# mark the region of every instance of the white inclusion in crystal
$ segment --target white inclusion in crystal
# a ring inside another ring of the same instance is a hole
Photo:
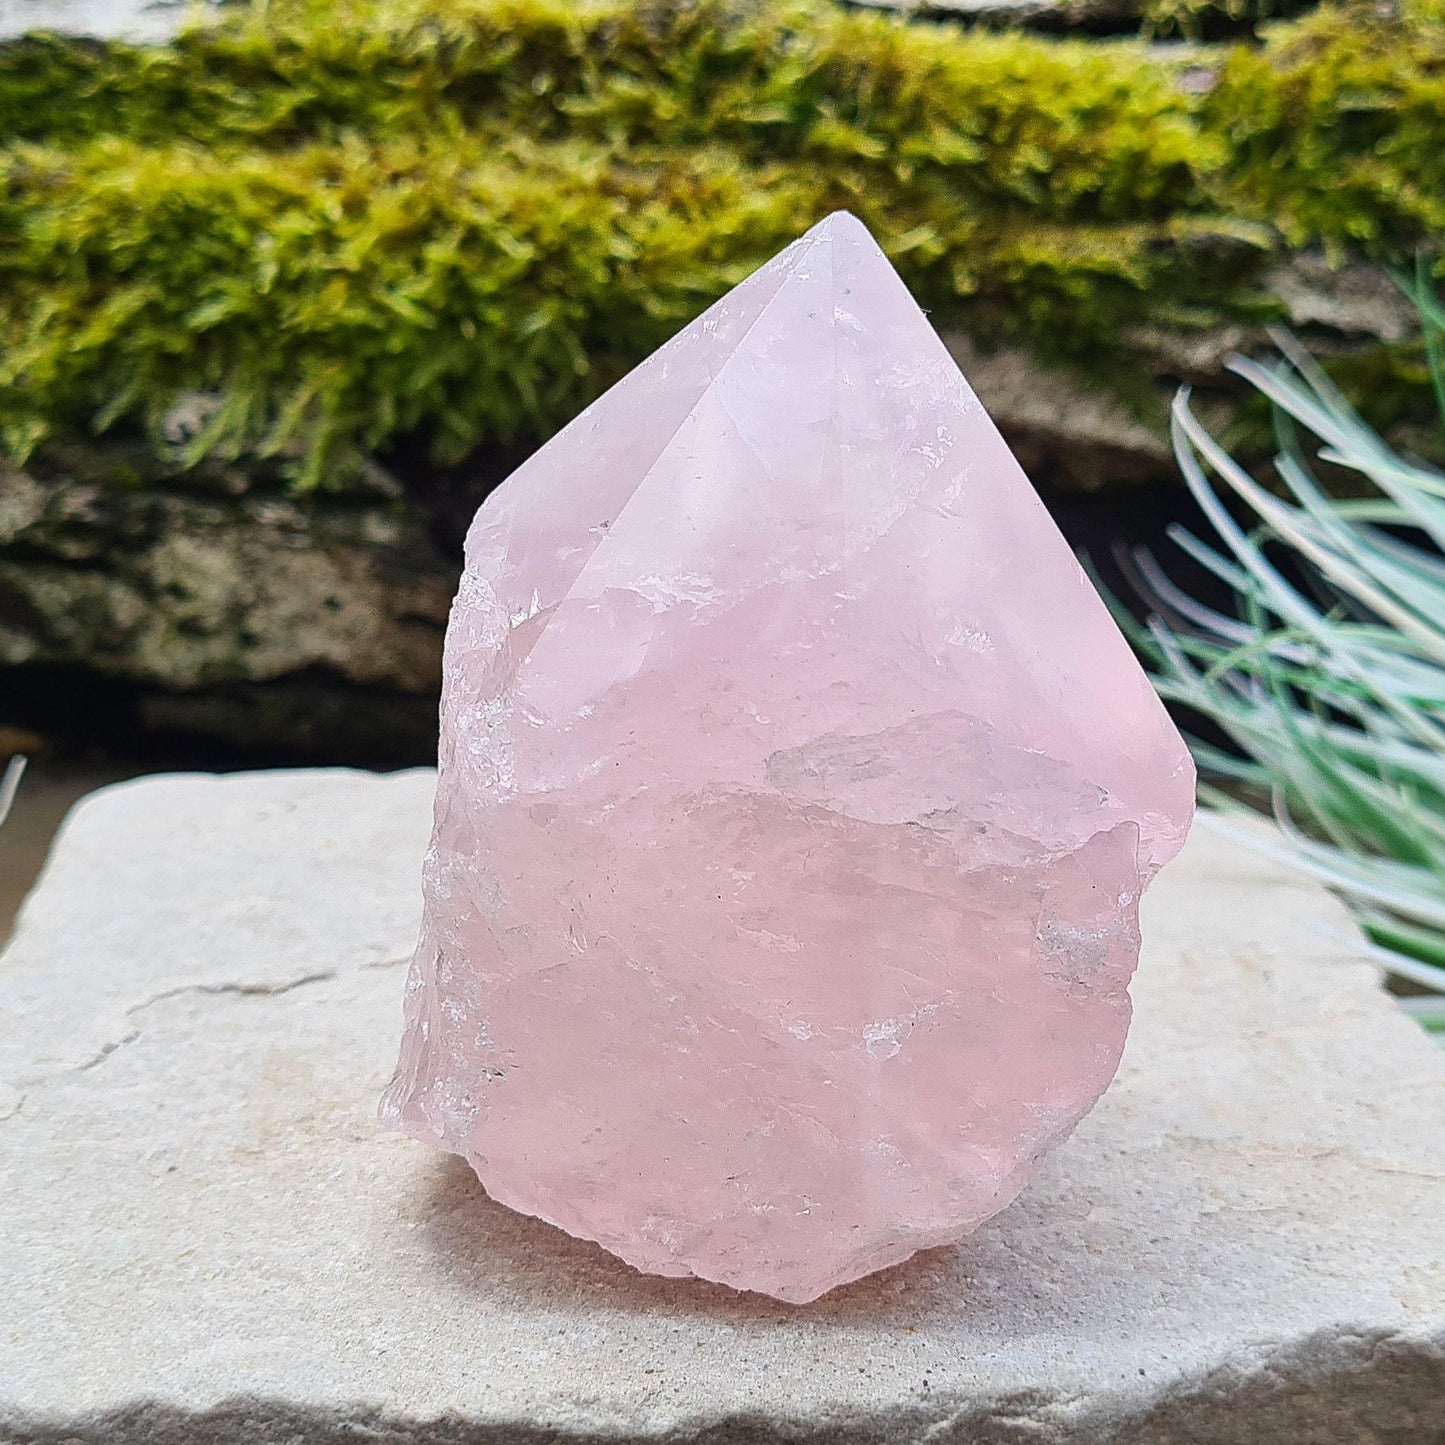
[[[739,935],[769,950],[791,953],[801,951],[803,946],[796,938],[788,935],[781,935],[765,930],[753,930],[739,927],[738,931]]]
[[[640,577],[631,588],[657,611],[663,611],[680,604],[689,604],[703,609],[719,601],[721,596],[711,577],[704,575],[684,573],[671,577],[663,577],[656,574]]]
[[[918,1022],[937,1013],[939,1004],[931,1003],[909,1013],[870,1024],[863,1030],[863,1041],[866,1052],[873,1058],[882,1060],[894,1057],[899,1053]]]
[[[886,1163],[888,1167],[896,1171],[905,1172],[910,1168],[910,1162],[907,1156],[892,1140],[881,1138],[874,1141],[871,1146],[872,1152]]]
[[[985,631],[960,623],[946,636],[946,643],[966,649],[970,652],[981,655],[991,652],[993,648],[992,638]]]
[[[540,596],[538,591],[534,588],[529,605],[523,609],[513,612],[510,618],[510,626],[514,628],[528,621],[541,610]]]
[[[1113,947],[1118,940],[1110,929],[1086,928],[1056,920],[1051,920],[1041,925],[1037,937],[1041,950],[1050,962],[1045,975],[1050,981],[1069,989],[1077,987],[1086,990],[1096,986],[1109,964]]]
[[[941,466],[953,444],[953,438],[946,426],[938,426],[935,441],[920,444],[915,450],[925,458],[935,470]]]

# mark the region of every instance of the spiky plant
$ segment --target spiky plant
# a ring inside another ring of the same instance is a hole
[[[1134,578],[1156,611],[1147,624],[1127,623],[1165,698],[1212,722],[1226,744],[1191,738],[1215,826],[1233,834],[1243,845],[1282,857],[1331,887],[1354,910],[1380,963],[1407,986],[1403,1005],[1445,1042],[1445,474],[1391,448],[1367,425],[1312,357],[1288,336],[1279,336],[1280,357],[1271,365],[1236,358],[1232,368],[1271,402],[1275,422],[1277,487],[1262,486],[1200,423],[1184,390],[1176,397],[1171,425],[1178,465],[1217,538],[1209,543],[1180,527],[1172,541],[1235,593],[1235,615],[1205,605],[1178,585],[1150,552],[1133,553]],[[1445,313],[1422,284],[1417,290],[1437,399],[1445,417]],[[1239,824],[1248,813],[1269,812],[1280,827],[1270,835]],[[1221,495],[1226,488],[1254,516],[1243,526]]]
[[[0,776],[0,825],[6,820],[13,804],[26,763],[26,757],[17,754],[11,757],[4,771]]]

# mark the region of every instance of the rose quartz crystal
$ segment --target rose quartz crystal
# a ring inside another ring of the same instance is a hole
[[[1193,809],[1190,758],[1119,633],[985,412],[887,260],[858,221],[840,213],[810,231],[625,378],[510,478],[477,513],[447,640],[440,775],[421,941],[408,979],[401,1063],[381,1107],[386,1123],[467,1158],[494,1198],[601,1244],[643,1271],[708,1279],[796,1302],[965,1234],[1011,1201],[1111,1081],[1127,1034],[1140,890],[1182,843]]]

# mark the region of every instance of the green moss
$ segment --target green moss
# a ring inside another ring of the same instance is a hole
[[[1200,115],[1200,125],[1226,141],[1231,161],[1222,179],[1232,203],[1268,217],[1294,245],[1320,240],[1337,250],[1351,246],[1398,261],[1422,243],[1436,250],[1445,226],[1445,31],[1439,7],[1418,1],[1402,11],[1390,5],[1360,4],[1324,9],[1298,22],[1274,28],[1263,50],[1234,49]]]
[[[76,153],[31,149],[12,155],[0,270],[10,277],[0,409],[12,447],[21,451],[52,425],[141,414],[155,426],[177,397],[196,389],[219,392],[223,402],[193,444],[193,451],[291,456],[301,483],[345,480],[364,450],[424,427],[439,458],[456,459],[485,434],[532,434],[578,409],[594,384],[594,369],[658,344],[722,285],[762,259],[811,199],[786,183],[762,185],[725,155],[696,154],[700,169],[621,172],[605,155],[573,145],[510,147],[476,138],[435,144],[311,146],[282,154],[220,158],[192,147],[147,148],[105,140]],[[726,222],[730,254],[720,257],[706,217]]]
[[[810,144],[836,153],[880,157],[891,133],[903,128],[916,159],[980,165],[989,147],[1061,123],[1059,141],[1080,140],[1078,167],[1062,143],[1047,146],[1076,175],[1098,156],[1153,152],[1171,138],[1186,161],[1193,148],[1180,97],[1139,48],[958,32],[842,10],[825,0],[421,0],[287,0],[256,7],[215,30],[195,31],[169,47],[92,47],[42,38],[0,54],[0,137],[51,141],[110,133],[148,141],[191,139],[203,144],[290,144],[301,137],[334,139],[341,130],[390,137],[490,123],[536,136],[587,135],[620,143],[727,143],[795,154]],[[1165,125],[1163,136],[1120,139],[1119,122],[1128,130]],[[1091,117],[1111,124],[1096,138],[1086,128]]]
[[[1144,45],[962,32],[791,0],[432,0],[275,1],[164,48],[38,40],[0,51],[0,427],[16,456],[48,435],[123,422],[158,427],[179,396],[202,389],[221,399],[191,453],[272,456],[303,486],[347,484],[365,453],[417,433],[446,461],[490,437],[539,436],[827,210],[852,208],[874,229],[924,304],[1073,359],[1113,355],[1130,321],[1248,314],[1252,274],[1275,243],[1271,220],[1283,216],[1294,242],[1355,236],[1385,255],[1435,224],[1375,197],[1366,227],[1313,176],[1277,181],[1275,95],[1292,95],[1312,63],[1340,68],[1324,16],[1260,55],[1229,53],[1217,97],[1194,97]],[[1397,192],[1440,163],[1412,140],[1398,148]],[[1328,149],[1357,143],[1319,118],[1312,165],[1329,168]],[[1432,20],[1393,29],[1388,43],[1416,48]]]
[[[1140,0],[1139,12],[1142,32],[1153,38],[1180,38],[1197,41],[1207,35],[1256,35],[1264,23],[1297,13],[1309,5],[1298,0]]]

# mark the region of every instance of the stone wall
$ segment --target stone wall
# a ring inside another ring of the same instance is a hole
[[[163,467],[142,445],[73,443],[44,454],[28,473],[12,469],[0,476],[0,666],[24,670],[43,691],[49,673],[92,675],[120,688],[143,730],[207,737],[248,751],[373,763],[423,762],[432,753],[442,637],[466,519],[499,474],[494,460],[479,459],[450,473],[444,496],[424,470],[405,486],[375,465],[364,489],[296,498],[261,467],[211,464],[189,470]],[[1128,340],[1143,385],[1126,404],[1114,379],[1042,365],[1023,347],[985,348],[960,330],[945,331],[957,359],[1031,475],[1052,489],[1177,487],[1166,431],[1167,402],[1179,383],[1196,386],[1200,413],[1224,421],[1238,399],[1224,368],[1232,351],[1267,348],[1264,330],[1240,326],[1207,332],[1142,329]],[[1268,273],[1268,286],[1284,302],[1293,328],[1322,355],[1361,357],[1402,341],[1414,329],[1411,308],[1382,269],[1303,256]]]

